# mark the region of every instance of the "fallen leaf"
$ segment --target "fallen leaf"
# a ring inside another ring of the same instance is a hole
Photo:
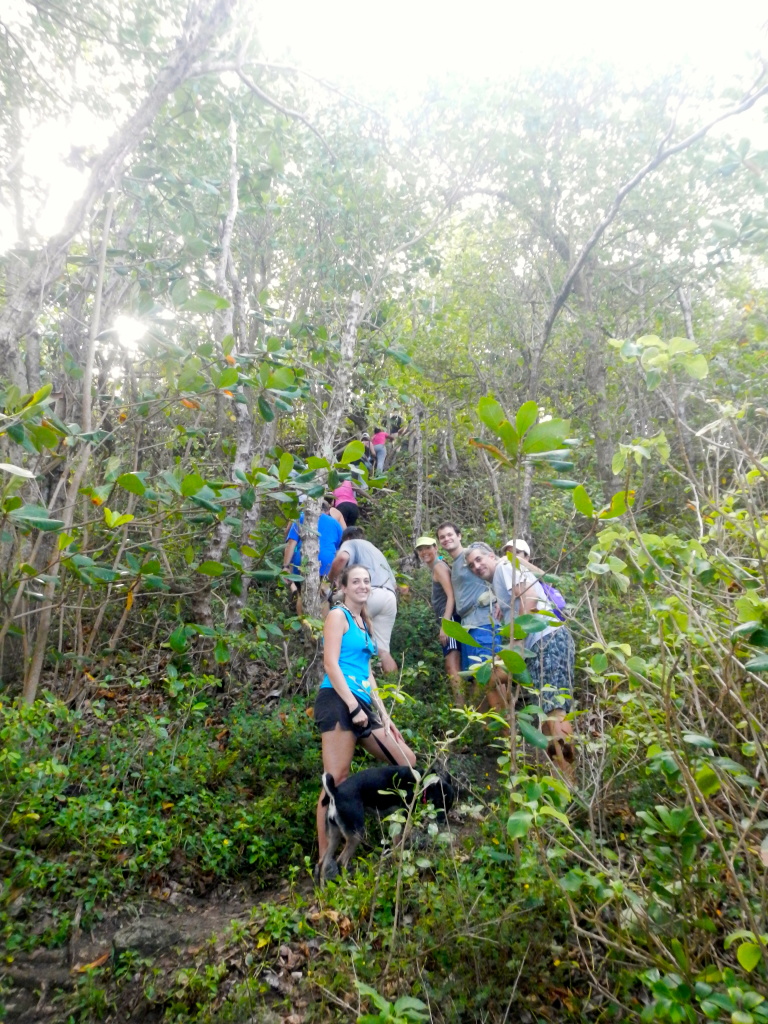
[[[111,955],[110,951],[104,953],[92,962],[85,965],[76,965],[72,970],[73,973],[83,973],[91,969],[94,969],[103,966],[109,959]]]

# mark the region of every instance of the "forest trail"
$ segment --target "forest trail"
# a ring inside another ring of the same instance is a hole
[[[137,967],[149,964],[166,979],[184,967],[189,967],[204,950],[213,950],[222,955],[232,944],[228,936],[233,925],[246,925],[262,907],[286,902],[291,894],[288,885],[255,893],[249,892],[247,884],[218,886],[206,897],[194,897],[173,882],[161,887],[157,897],[108,909],[94,928],[78,932],[67,946],[52,949],[41,947],[28,954],[18,954],[6,968],[6,978],[14,987],[6,1000],[7,1020],[23,1024],[53,1024],[66,1018],[62,995],[73,993],[87,978],[89,971],[116,961],[119,954],[132,949]],[[151,1021],[156,1017],[143,991],[126,985],[123,994],[126,999],[120,1015],[122,1020]],[[308,879],[298,887],[308,895],[313,887]],[[164,1006],[157,1009],[157,1019],[163,1018]]]

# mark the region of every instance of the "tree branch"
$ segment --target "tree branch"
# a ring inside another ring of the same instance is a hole
[[[742,113],[753,106],[757,100],[768,93],[768,84],[748,95],[741,103],[719,115],[681,141],[671,146],[666,146],[674,125],[670,129],[653,157],[641,168],[619,189],[608,212],[596,227],[569,271],[559,292],[555,298],[544,328],[543,343],[547,343],[557,317],[567,300],[578,276],[594,248],[617,215],[624,200],[644,179],[670,157],[688,148],[700,140],[718,123]]]
[[[299,112],[285,107],[265,92],[239,66],[233,69],[247,87],[266,103],[280,112],[285,116],[299,121],[305,125],[319,140],[325,148],[334,163],[338,163],[338,158],[329,144],[315,126],[303,115]]]

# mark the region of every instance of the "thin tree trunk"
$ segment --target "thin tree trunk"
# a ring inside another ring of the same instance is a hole
[[[327,411],[322,422],[317,453],[331,464],[335,461],[335,445],[344,414],[349,404],[350,388],[357,342],[357,330],[363,314],[363,306],[359,292],[354,292],[351,297],[347,318],[340,342],[340,356],[335,369],[333,385]],[[304,584],[303,591],[305,612],[309,617],[319,618],[321,608],[318,521],[322,506],[323,497],[307,499],[304,512],[303,537]],[[321,468],[318,472],[318,482],[325,484],[327,480],[327,470]]]
[[[416,475],[416,488],[414,512],[412,522],[412,537],[414,541],[423,533],[423,514],[425,477],[424,470],[424,450],[422,428],[422,411],[419,407],[415,414],[414,450]]]
[[[92,431],[92,403],[91,394],[96,338],[99,332],[107,252],[112,219],[118,191],[114,189],[106,209],[87,350],[82,384],[82,434]],[[33,704],[38,689],[46,652],[61,561],[60,555],[48,569],[49,579],[44,588],[42,605],[38,621],[34,647],[24,680],[23,699],[26,704]],[[90,461],[91,443],[86,441],[68,487],[62,518],[65,532],[69,531],[73,523],[79,490]]]
[[[486,470],[494,500],[497,516],[502,533],[506,535],[507,529],[502,500],[499,485],[498,477],[485,451],[480,448],[480,456]]]
[[[221,230],[221,250],[216,272],[217,293],[229,300],[226,308],[214,313],[214,335],[218,350],[222,351],[223,340],[233,334],[234,318],[232,289],[228,279],[227,270],[232,261],[231,246],[233,232],[238,209],[237,131],[235,122],[231,119],[229,129],[230,158],[229,177],[229,207]],[[232,406],[236,419],[236,449],[230,472],[231,477],[236,484],[241,483],[241,475],[249,471],[253,447],[253,422],[247,403],[232,401]],[[233,527],[225,521],[218,521],[202,560],[220,561],[229,544]],[[198,625],[213,626],[210,582],[204,582],[192,602],[193,619]]]

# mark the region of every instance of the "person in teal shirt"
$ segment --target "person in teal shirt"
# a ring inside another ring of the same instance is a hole
[[[376,758],[394,765],[415,765],[416,757],[391,720],[378,695],[369,661],[378,651],[366,607],[371,591],[371,578],[368,568],[353,563],[344,569],[337,580],[344,599],[328,613],[324,625],[324,665],[326,672],[317,695],[314,707],[314,720],[321,734],[323,773],[330,772],[337,787],[348,777],[357,741]],[[327,845],[322,790],[317,807],[319,862],[323,859]]]

